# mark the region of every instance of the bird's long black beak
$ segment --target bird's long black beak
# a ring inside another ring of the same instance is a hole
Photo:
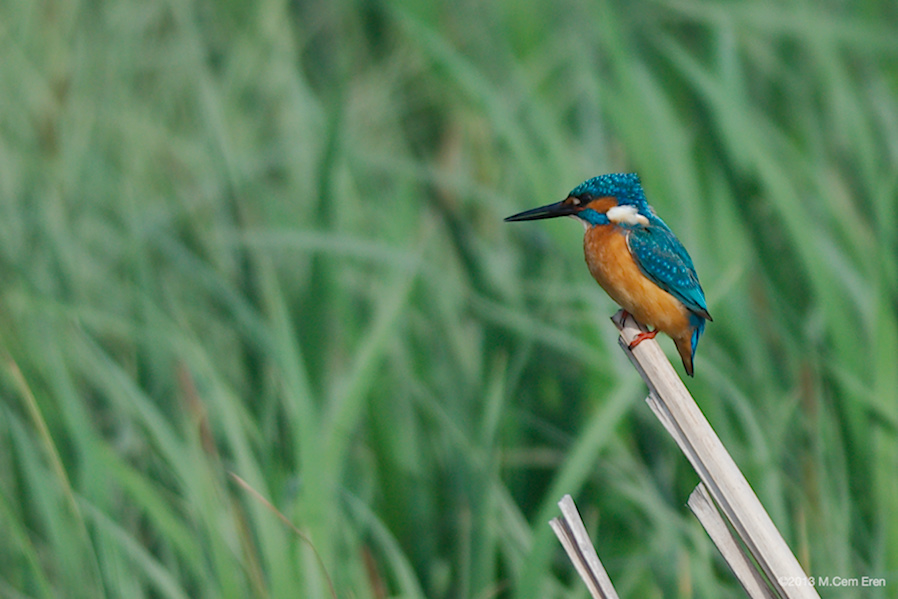
[[[527,210],[505,218],[504,221],[509,222],[545,219],[571,215],[576,213],[578,207],[573,203],[567,199],[562,201],[544,206]]]

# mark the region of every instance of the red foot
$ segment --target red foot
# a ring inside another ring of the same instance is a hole
[[[629,349],[632,350],[643,341],[647,339],[652,339],[658,334],[658,330],[656,329],[653,331],[642,332],[635,337],[628,345]]]

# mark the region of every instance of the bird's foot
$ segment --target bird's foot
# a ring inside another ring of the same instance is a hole
[[[658,328],[653,331],[647,331],[639,333],[628,345],[629,349],[632,350],[643,341],[647,339],[653,339],[658,333]]]

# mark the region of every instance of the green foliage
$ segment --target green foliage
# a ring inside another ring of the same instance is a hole
[[[616,310],[583,268],[578,227],[568,221],[507,225],[501,217],[557,199],[584,178],[605,172],[638,170],[650,200],[696,259],[713,317],[699,348],[691,389],[810,575],[887,578],[886,589],[840,588],[838,597],[884,597],[898,582],[898,109],[898,14],[889,3],[568,0],[564,2],[137,2],[12,2],[0,3],[0,466],[0,595],[7,597],[329,597],[326,569],[340,597],[586,597],[547,524],[562,493],[575,494],[617,588],[626,597],[738,597],[740,591],[684,503],[697,478],[641,402],[646,390],[617,347],[609,316]],[[307,542],[227,474],[236,474],[300,528]]]

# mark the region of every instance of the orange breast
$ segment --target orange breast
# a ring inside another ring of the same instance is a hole
[[[681,302],[648,279],[639,268],[628,248],[624,232],[615,225],[589,226],[584,238],[584,249],[587,265],[594,278],[613,300],[643,324],[656,328],[677,340],[682,340],[690,343],[691,331],[688,311]]]

